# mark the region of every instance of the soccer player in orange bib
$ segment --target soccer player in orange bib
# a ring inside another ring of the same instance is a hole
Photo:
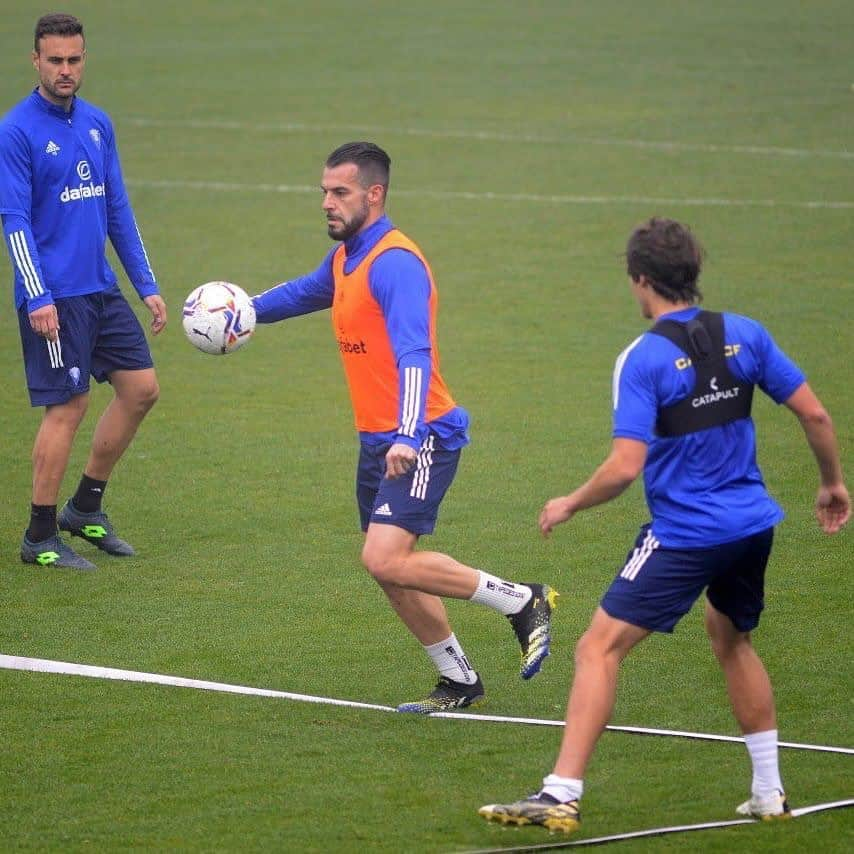
[[[279,285],[253,298],[258,323],[269,323],[328,308],[350,392],[360,444],[356,489],[362,529],[366,533],[361,560],[385,593],[396,613],[424,648],[439,673],[438,684],[425,698],[398,706],[399,711],[426,714],[471,706],[484,698],[483,684],[449,625],[442,597],[464,599],[490,607],[508,617],[522,649],[521,675],[524,680],[536,675],[549,652],[551,612],[558,594],[543,583],[512,583],[437,552],[416,549],[420,536],[433,532],[440,504],[454,477],[462,448],[468,443],[468,413],[455,403],[440,373],[436,336],[437,292],[429,265],[417,245],[393,226],[385,212],[390,170],[390,156],[373,142],[356,142],[344,144],[327,157],[321,183],[328,234],[336,243],[315,272]]]

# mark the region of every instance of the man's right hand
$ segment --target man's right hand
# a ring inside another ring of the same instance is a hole
[[[851,515],[850,498],[846,488],[842,483],[831,487],[822,486],[819,490],[816,501],[816,517],[824,533],[833,534],[839,532],[849,520]]]
[[[58,316],[55,304],[51,303],[29,313],[29,317],[32,329],[39,335],[51,341],[55,341],[58,339],[59,325]]]

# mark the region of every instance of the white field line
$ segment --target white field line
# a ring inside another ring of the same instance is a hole
[[[611,731],[643,735],[663,736],[712,741],[743,743],[742,737],[645,727],[614,725],[609,725],[605,728]],[[564,722],[555,720],[471,714],[463,712],[434,712],[431,717],[449,718],[500,723],[520,723],[545,726],[564,726]],[[778,746],[785,748],[854,755],[854,749],[841,747],[779,741]]]
[[[297,701],[397,713],[396,707],[267,689],[167,675],[27,657],[0,654],[0,669],[5,669],[48,673],[114,680],[148,683],[220,692],[277,698]],[[564,721],[517,717],[495,716],[448,712],[434,713],[429,717],[488,722],[526,724],[563,727]],[[739,737],[661,729],[620,726],[607,726],[608,730],[639,734],[686,738],[712,741],[743,742]],[[854,749],[780,741],[780,746],[797,749],[848,754],[854,754]]]
[[[670,834],[729,827],[747,824],[758,824],[756,819],[742,819],[665,827],[572,841],[527,845],[519,847],[509,847],[469,850],[464,854],[506,854],[510,852],[524,852],[604,844],[639,838],[659,836]],[[792,816],[797,817],[823,811],[854,806],[854,798],[814,805],[792,810]]]
[[[808,149],[773,146],[676,142],[606,137],[591,137],[575,135],[570,132],[558,135],[469,130],[343,125],[313,125],[297,122],[262,122],[258,123],[215,119],[161,119],[141,117],[131,117],[124,120],[129,124],[138,127],[171,127],[204,130],[238,131],[243,133],[264,132],[295,133],[323,133],[327,132],[422,137],[437,139],[469,139],[483,141],[510,142],[550,145],[584,145],[633,148],[678,153],[682,152],[729,153],[759,156],[801,158],[826,158],[846,160],[854,160],[854,152],[845,150]]]
[[[397,712],[394,707],[344,700],[340,700],[295,693],[165,675],[33,658],[4,655],[0,655],[0,669],[19,670],[79,676],[102,679],[149,683],[211,691],[286,699],[304,702],[335,705],[390,712]]]
[[[514,202],[541,204],[572,205],[637,205],[671,207],[745,207],[815,209],[842,210],[854,209],[854,201],[836,201],[820,200],[792,201],[769,199],[675,198],[649,196],[599,195],[592,196],[578,195],[451,191],[394,189],[391,194],[395,196],[455,200]],[[180,190],[211,192],[301,194],[314,194],[320,196],[319,186],[263,183],[250,183],[215,181],[169,180],[143,180],[129,179],[125,181],[129,186],[149,189]]]

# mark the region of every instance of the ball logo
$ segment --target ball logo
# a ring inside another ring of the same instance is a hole
[[[78,162],[76,169],[79,177],[82,181],[89,181],[91,178],[91,170],[89,165],[87,161],[83,160]]]

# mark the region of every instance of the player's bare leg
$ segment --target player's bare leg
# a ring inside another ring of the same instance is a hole
[[[88,406],[89,394],[80,394],[71,398],[67,403],[47,406],[34,443],[32,455],[33,471],[33,503],[39,505],[56,505],[58,493],[68,462],[74,438]]]
[[[397,526],[371,523],[368,528],[362,554],[362,562],[384,589],[386,585],[411,589],[435,596],[463,599],[470,599],[478,587],[478,571],[441,553],[428,551],[415,551],[418,536]]]
[[[526,680],[536,674],[550,649],[550,616],[557,594],[544,585],[521,585],[507,582],[465,565],[443,553],[428,551],[416,551],[418,536],[397,526],[371,523],[368,528],[361,560],[380,585],[403,622],[421,643],[441,674],[439,683],[431,695],[424,700],[399,706],[402,711],[427,712],[467,706],[483,698],[483,688],[450,627],[441,597],[464,599],[489,606],[508,617],[522,648],[521,676]]]
[[[157,400],[159,389],[154,368],[140,370],[119,370],[112,373],[110,379],[115,394],[98,421],[95,429],[88,461],[84,470],[84,477],[75,499],[69,500],[60,511],[58,519],[60,529],[86,540],[101,550],[115,556],[131,556],[135,553],[132,546],[117,536],[110,521],[101,508],[100,501],[103,490],[116,464],[126,450],[145,416]],[[97,501],[87,507],[78,496],[90,496],[97,485]]]
[[[596,611],[589,627],[577,644],[575,652],[575,671],[566,714],[566,724],[560,749],[553,773],[561,777],[582,779],[597,741],[611,717],[615,700],[619,666],[632,648],[651,633],[647,630],[611,617],[600,607]]]
[[[368,529],[362,555],[363,562],[378,583],[401,620],[419,641],[439,672],[439,681],[430,694],[421,700],[400,704],[398,710],[423,714],[467,707],[481,700],[484,695],[483,686],[451,629],[444,604],[439,596],[413,587],[401,586],[390,579],[404,577],[407,562],[412,556],[418,539],[416,535],[395,526],[371,524]]]
[[[34,442],[32,457],[33,471],[32,513],[29,527],[24,535],[21,547],[21,558],[23,562],[42,566],[89,571],[96,569],[94,564],[77,554],[64,543],[56,530],[56,508],[58,493],[68,462],[74,438],[87,409],[88,393],[72,397],[67,403],[47,406]]]
[[[452,633],[444,604],[439,597],[416,590],[407,589],[382,582],[378,582],[393,608],[402,621],[423,646],[429,646],[445,639]]]
[[[102,414],[96,426],[89,457],[85,469],[86,475],[99,480],[108,480],[114,467],[133,439],[141,422],[156,402],[160,393],[155,370],[151,368],[140,370],[117,370],[109,376],[115,395]]]
[[[711,642],[712,648],[725,676],[727,689],[735,718],[744,734],[764,731],[776,728],[776,714],[771,682],[764,665],[753,647],[749,632],[740,632],[727,617],[707,602],[705,613],[706,630]]]
[[[612,714],[615,700],[619,666],[634,646],[648,636],[649,631],[611,617],[600,607],[595,612],[589,628],[578,642],[575,653],[575,672],[566,713],[566,724],[560,749],[553,772],[544,779],[541,791],[527,798],[512,803],[484,805],[478,813],[488,820],[511,825],[542,825],[552,831],[575,832],[581,824],[580,806],[585,770],[598,740]]]
[[[726,615],[718,611],[707,601],[705,613],[706,629],[715,655],[723,671],[734,715],[743,734],[753,769],[751,798],[737,807],[738,814],[751,815],[766,821],[789,818],[791,814],[780,777],[775,703],[770,678],[761,660],[753,647],[749,632],[741,632]]]

